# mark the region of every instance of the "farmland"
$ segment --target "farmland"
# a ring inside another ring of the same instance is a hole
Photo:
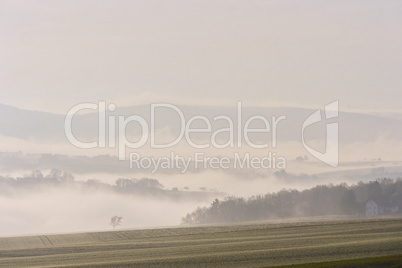
[[[8,237],[0,238],[0,267],[166,267],[263,267],[310,263],[329,262],[327,268],[332,264],[346,264],[345,260],[353,260],[357,263],[374,263],[378,260],[394,264],[402,262],[402,219],[367,219],[359,220],[273,224],[251,224],[224,226],[203,226],[142,230],[125,230],[110,232],[98,232],[74,234],[44,235],[20,237]]]

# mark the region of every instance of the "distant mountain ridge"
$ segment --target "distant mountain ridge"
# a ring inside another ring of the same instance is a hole
[[[65,115],[36,111],[31,111],[0,104],[0,135],[26,140],[44,140],[53,142],[66,141],[64,130]],[[340,143],[373,141],[381,138],[384,139],[401,140],[402,136],[401,119],[395,116],[388,117],[346,112],[339,112],[339,121]],[[304,120],[316,110],[302,108],[262,107],[243,107],[243,124],[248,117],[255,115],[262,115],[270,120],[273,115],[277,116],[286,115],[286,119],[279,123],[278,132],[278,139],[285,141],[301,141],[301,128]],[[178,106],[183,112],[187,120],[194,115],[202,115],[210,119],[213,124],[213,130],[228,127],[225,122],[214,121],[212,117],[223,115],[230,117],[233,121],[237,123],[237,114],[236,107],[229,108],[197,106]],[[73,131],[82,138],[96,139],[98,132],[98,114],[94,112],[74,116],[73,122]],[[158,119],[155,130],[166,130],[173,135],[179,135],[178,115],[173,113],[157,113]],[[122,115],[126,117],[132,115],[141,115],[148,123],[150,119],[150,105],[142,105],[141,106],[119,107],[113,112],[107,112],[108,116]],[[321,139],[325,137],[326,129],[323,121],[310,127],[307,139]],[[129,128],[131,135],[141,134],[139,128]]]

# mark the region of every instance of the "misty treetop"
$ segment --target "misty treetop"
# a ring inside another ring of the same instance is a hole
[[[74,183],[74,177],[71,173],[63,171],[56,169],[51,169],[47,175],[43,175],[40,170],[35,170],[30,174],[19,177],[14,178],[9,176],[0,176],[0,180],[1,190],[7,187],[18,188],[29,188],[43,186],[47,186],[65,184]]]
[[[387,202],[396,202],[399,207],[399,214],[402,207],[402,179],[395,180],[383,178],[375,181],[367,182],[360,182],[354,185],[349,186],[344,183],[337,185],[319,185],[307,190],[300,191],[296,190],[282,190],[278,192],[270,194],[253,196],[247,199],[232,196],[223,198],[223,200],[215,199],[209,207],[199,207],[194,211],[186,215],[182,220],[183,224],[233,223],[235,222],[290,218],[295,217],[323,216],[330,215],[352,215],[361,216],[366,213],[366,202],[371,199],[378,200],[384,200]]]
[[[142,195],[166,197],[174,199],[182,199],[211,200],[213,196],[223,196],[215,191],[200,190],[198,191],[192,191],[187,187],[181,190],[177,186],[167,190],[158,180],[151,178],[143,178],[139,179],[133,178],[120,178],[116,179],[115,184],[108,184],[95,179],[89,179],[85,181],[77,181],[71,173],[52,168],[46,176],[40,170],[36,170],[29,174],[20,177],[0,176],[0,194],[11,194],[24,191],[58,189],[71,189],[80,190],[82,189],[94,191],[106,191],[113,192],[117,194],[134,195]]]

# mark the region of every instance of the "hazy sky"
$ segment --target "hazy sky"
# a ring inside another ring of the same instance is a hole
[[[87,0],[80,1],[52,0],[25,1],[0,0],[0,102],[22,108],[64,113],[78,102],[105,100],[121,105],[167,101],[179,104],[210,104],[235,106],[236,100],[241,100],[250,105],[287,105],[320,107],[336,99],[340,99],[340,106],[348,109],[400,110],[402,83],[402,1],[305,1],[229,0],[225,1],[207,0],[179,0],[115,1]]]

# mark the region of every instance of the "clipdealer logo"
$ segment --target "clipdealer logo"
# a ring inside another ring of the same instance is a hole
[[[127,149],[138,149],[146,145],[153,149],[160,149],[173,148],[184,140],[194,149],[214,148],[218,149],[233,148],[241,148],[245,145],[252,149],[277,148],[277,132],[280,122],[286,119],[286,115],[266,117],[262,115],[255,115],[243,120],[242,109],[242,103],[238,101],[235,120],[225,115],[219,115],[210,119],[203,115],[197,115],[187,118],[181,109],[173,104],[159,103],[150,105],[150,117],[148,121],[143,117],[135,114],[129,116],[117,115],[107,115],[107,112],[114,112],[117,106],[112,103],[108,105],[103,100],[98,103],[81,103],[71,108],[66,115],[64,124],[65,134],[69,142],[76,147],[85,149],[100,148],[116,148],[119,160],[125,160],[128,154],[131,167],[150,169],[156,172],[158,168],[178,168],[181,162],[185,168],[181,170],[187,171],[190,163],[199,164],[205,168],[227,168],[239,166],[249,168],[286,168],[286,161],[284,157],[277,156],[275,152],[268,152],[267,156],[261,157],[251,157],[249,153],[241,155],[236,152],[232,158],[222,157],[207,157],[202,153],[198,152],[186,159],[177,154],[172,159],[147,157],[142,157],[136,152],[127,153]],[[318,110],[306,119],[301,130],[302,142],[305,149],[312,155],[323,162],[334,167],[338,165],[338,123],[327,124],[326,153],[321,153],[306,145],[304,132],[307,127],[321,121],[321,114]],[[80,141],[73,133],[73,118],[78,112],[90,109],[98,112],[98,135],[97,140],[88,142]],[[176,114],[180,122],[178,126],[179,134],[167,142],[158,143],[156,127],[157,117],[157,112],[163,112],[167,109]],[[134,142],[129,140],[126,132],[129,124],[137,124],[141,130],[138,140]],[[325,106],[326,119],[338,117],[338,101]],[[259,133],[270,135],[270,143],[255,143],[251,140],[250,135]],[[199,144],[190,136],[194,134],[210,135],[208,141]],[[213,130],[213,124],[218,121],[224,122],[228,127]],[[223,142],[216,137],[225,133],[228,138]],[[257,121],[264,127],[253,128],[252,123]],[[195,123],[202,123],[205,127],[194,127]]]
[[[312,155],[316,158],[325,163],[333,167],[337,167],[339,164],[339,129],[338,122],[330,123],[326,124],[326,148],[324,154],[312,148],[306,144],[304,132],[307,127],[314,124],[324,120],[321,115],[321,110],[317,110],[309,116],[304,122],[302,128],[302,142],[305,149]],[[336,118],[338,118],[339,114],[339,101],[335,101],[325,106],[324,110],[325,118],[326,120]]]

